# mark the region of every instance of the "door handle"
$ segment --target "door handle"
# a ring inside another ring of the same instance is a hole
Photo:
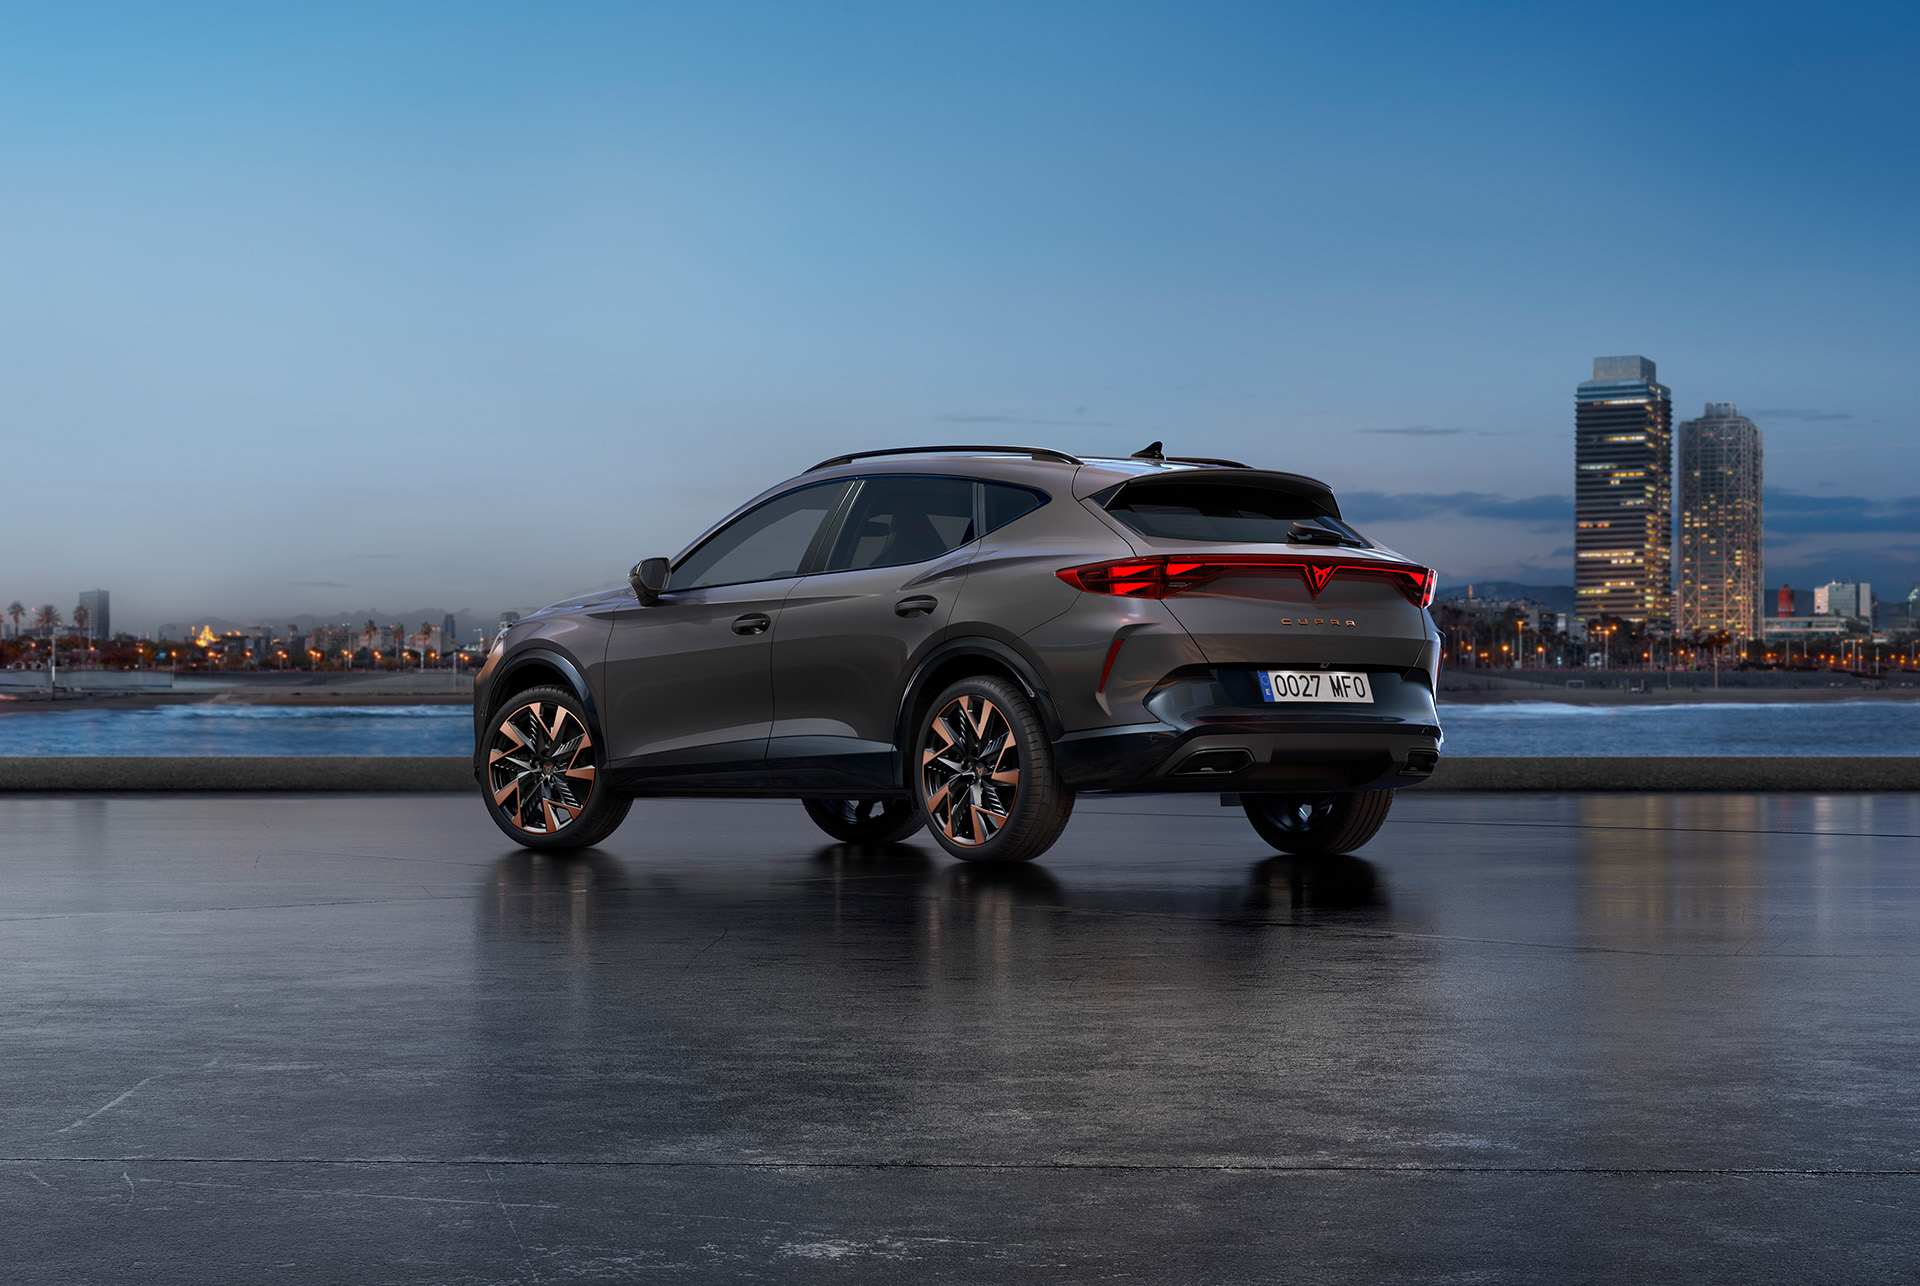
[[[731,627],[734,633],[741,635],[756,635],[764,633],[771,625],[771,617],[761,613],[749,613],[734,620]]]
[[[916,596],[897,601],[894,610],[897,616],[905,617],[930,613],[938,606],[937,600],[929,596]]]

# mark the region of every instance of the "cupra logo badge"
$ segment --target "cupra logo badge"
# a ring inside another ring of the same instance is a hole
[[[1279,624],[1286,625],[1313,626],[1330,626],[1348,628],[1358,628],[1358,623],[1352,619],[1344,620],[1333,618],[1301,618],[1297,620],[1290,618],[1282,618]]]

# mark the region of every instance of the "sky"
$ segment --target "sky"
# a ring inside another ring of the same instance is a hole
[[[1920,416],[1910,395],[1920,322],[1920,9],[1908,6],[1635,5],[1126,4],[1100,3],[0,7],[0,599],[71,607],[82,588],[108,587],[117,629],[191,619],[530,607],[618,581],[638,558],[673,552],[743,499],[833,453],[921,442],[1011,442],[1120,455],[1149,443],[1323,477],[1364,532],[1440,569],[1443,579],[1571,583],[1572,393],[1599,354],[1652,357],[1682,419],[1733,400],[1766,431],[1768,584],[1870,578],[1885,598],[1920,579]]]

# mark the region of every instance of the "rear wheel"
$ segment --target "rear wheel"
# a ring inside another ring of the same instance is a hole
[[[932,838],[949,854],[967,861],[1010,862],[1030,860],[1047,850],[1059,837],[1071,814],[1074,797],[1057,776],[1043,724],[1025,694],[1007,680],[976,675],[952,684],[935,698],[921,724],[914,765],[916,792]]]
[[[806,813],[820,829],[833,838],[849,843],[864,844],[894,843],[907,839],[922,828],[924,819],[918,806],[912,800],[871,800],[807,798],[802,800]]]
[[[1272,794],[1242,796],[1243,809],[1260,837],[1280,852],[1307,856],[1349,853],[1371,840],[1384,824],[1394,798],[1391,790],[1376,790],[1328,795]]]
[[[542,686],[516,694],[505,701],[489,723],[485,741],[487,760],[482,789],[490,816],[503,833],[529,849],[567,849],[591,846],[606,838],[624,820],[632,801],[601,784],[602,752],[588,728],[584,709],[570,691]]]

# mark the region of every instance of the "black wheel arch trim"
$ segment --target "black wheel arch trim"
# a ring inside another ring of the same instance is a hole
[[[918,661],[903,691],[896,718],[896,745],[898,749],[898,781],[904,786],[910,779],[907,769],[915,739],[912,713],[924,695],[930,676],[948,662],[970,656],[990,660],[1012,673],[1032,700],[1051,741],[1059,741],[1065,731],[1037,661],[1025,653],[1014,640],[971,634],[944,639]]]
[[[582,670],[570,657],[551,647],[532,645],[502,659],[498,672],[489,681],[485,711],[476,709],[476,733],[475,772],[479,773],[484,750],[480,743],[480,735],[501,704],[499,696],[508,678],[519,671],[538,665],[557,672],[581,704],[586,714],[589,732],[602,746],[606,744],[596,703]]]

